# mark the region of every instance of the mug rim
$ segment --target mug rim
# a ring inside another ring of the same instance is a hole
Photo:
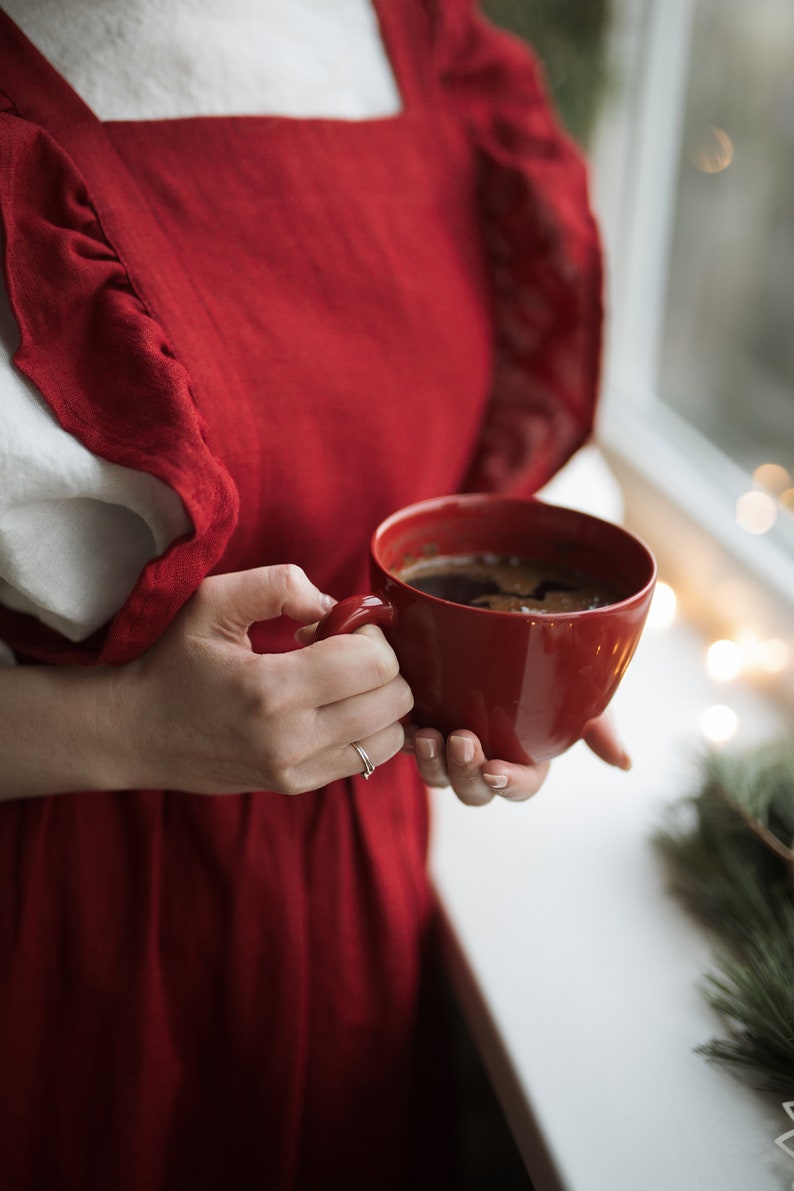
[[[652,550],[641,537],[621,524],[578,509],[545,501],[533,496],[519,497],[496,493],[464,493],[430,498],[413,503],[396,510],[381,521],[371,536],[370,551],[373,558],[389,580],[407,592],[419,593],[423,599],[468,613],[515,620],[519,616],[525,622],[537,619],[544,621],[576,619],[628,608],[642,603],[653,589],[658,578],[658,565]],[[419,590],[403,580],[378,558],[378,544],[391,528],[424,512],[441,511],[445,508],[459,508],[477,504],[484,505],[510,505],[518,507],[543,506],[577,519],[600,525],[629,539],[643,552],[650,564],[650,575],[641,587],[622,599],[599,607],[560,612],[535,610],[525,613],[487,608],[457,603]]]

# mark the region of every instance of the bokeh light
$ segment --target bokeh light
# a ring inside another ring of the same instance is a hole
[[[764,463],[754,470],[752,477],[753,483],[758,487],[779,496],[791,487],[792,482],[790,474],[786,468],[781,465],[773,463]]]
[[[655,629],[664,629],[669,627],[675,619],[677,606],[677,598],[675,592],[671,586],[665,582],[660,581],[656,584],[647,620],[648,627]]]
[[[701,719],[701,729],[704,737],[710,742],[716,744],[724,743],[735,737],[740,725],[739,717],[733,709],[723,703],[711,706],[704,710]]]
[[[771,674],[783,672],[789,664],[791,653],[790,645],[782,638],[770,638],[760,643],[759,650],[759,667],[766,672]]]
[[[718,681],[729,681],[735,678],[742,672],[743,666],[742,650],[736,642],[726,639],[722,639],[712,643],[707,652],[707,670],[710,677]]]
[[[741,528],[752,534],[759,535],[767,532],[774,525],[777,515],[777,503],[768,493],[760,491],[748,491],[741,495],[737,501],[736,510],[736,521]]]
[[[701,172],[711,174],[720,172],[728,167],[734,159],[734,148],[732,140],[724,130],[711,125],[702,135],[699,141],[692,149],[689,154],[690,161]]]

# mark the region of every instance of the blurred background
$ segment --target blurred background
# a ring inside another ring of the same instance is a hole
[[[794,472],[794,5],[788,0],[690,0],[684,18],[688,24],[682,92],[669,98],[681,108],[681,124],[674,170],[674,207],[669,249],[662,346],[658,366],[659,396],[750,473],[761,463],[773,461]],[[620,55],[620,28],[651,21],[653,0],[484,0],[483,11],[494,21],[526,38],[540,55],[562,122],[587,152],[593,150],[600,122],[634,100],[633,82]],[[794,509],[794,488],[790,482],[783,504]]]
[[[660,560],[660,617],[683,613],[703,638],[690,664],[726,693],[704,713],[702,735],[714,744],[742,738],[742,724],[730,689],[758,687],[780,707],[794,708],[794,115],[794,3],[790,0],[536,0],[481,0],[486,16],[528,41],[540,56],[561,121],[590,157],[594,199],[607,251],[607,349],[598,440],[625,493],[628,522],[647,539]],[[455,1042],[462,1088],[458,1144],[467,1171],[465,1191],[520,1191],[531,1186],[462,1023]]]

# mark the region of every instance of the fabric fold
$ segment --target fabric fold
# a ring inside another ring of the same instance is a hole
[[[150,476],[178,494],[189,526],[164,552],[148,561],[116,616],[79,644],[21,611],[0,609],[0,637],[21,654],[41,660],[88,664],[127,661],[149,647],[221,555],[237,518],[237,494],[230,476],[208,447],[204,420],[194,401],[189,374],[172,349],[163,330],[136,292],[118,250],[109,242],[85,184],[68,155],[44,129],[17,114],[10,105],[0,115],[0,218],[2,222],[3,262],[10,307],[21,338],[13,362],[48,404],[60,426],[100,459]]]

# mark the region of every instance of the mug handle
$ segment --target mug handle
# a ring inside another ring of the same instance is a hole
[[[319,621],[314,640],[319,641],[335,635],[350,633],[367,624],[374,624],[383,626],[391,624],[396,616],[394,606],[388,601],[374,594],[351,596],[339,602]]]

